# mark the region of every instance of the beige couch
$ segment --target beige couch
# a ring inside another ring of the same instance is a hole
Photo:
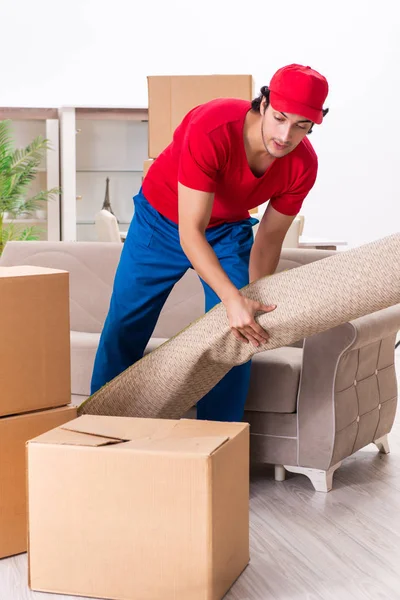
[[[244,418],[251,424],[251,447],[253,460],[274,464],[276,479],[283,481],[285,470],[307,474],[317,491],[331,490],[333,474],[344,459],[373,441],[382,452],[388,452],[387,436],[393,425],[397,404],[397,389],[394,359],[395,336],[400,327],[400,305],[393,307],[356,320],[307,339],[295,347],[286,347],[258,354],[253,359],[250,389]],[[92,367],[101,329],[107,312],[114,275],[122,247],[120,243],[80,242],[8,242],[0,260],[0,265],[31,264],[63,269],[70,271],[70,290],[72,390],[76,404],[89,394]],[[163,309],[147,351],[176,333],[203,313],[203,290],[196,274],[191,269],[175,287]],[[283,249],[278,270],[291,268],[331,255],[330,251],[297,249]]]

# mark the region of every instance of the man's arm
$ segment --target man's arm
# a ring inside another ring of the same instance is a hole
[[[294,186],[289,190],[271,199],[259,225],[251,256],[249,273],[251,282],[263,277],[274,273],[278,264],[284,239],[289,228],[302,206],[305,199],[314,185],[317,177],[318,164],[316,156],[309,162],[305,163],[303,173],[299,175]],[[286,210],[296,214],[289,216],[285,214]]]
[[[237,295],[238,291],[223,269],[214,251],[206,239],[205,232],[210,219],[215,194],[191,189],[178,183],[179,213],[179,232],[181,245],[196,271],[216,293],[223,303],[228,301],[230,297]]]
[[[209,222],[213,206],[214,194],[195,190],[178,183],[179,232],[181,245],[183,250],[198,274],[216,293],[226,307],[229,323],[235,336],[242,341],[251,342],[256,346],[268,340],[268,333],[254,320],[254,316],[257,311],[269,312],[276,307],[266,306],[244,297],[231,281],[221,265],[214,251],[205,237],[205,231]]]
[[[250,282],[274,273],[278,264],[284,239],[289,228],[296,216],[288,216],[281,213],[274,209],[270,203],[267,208],[260,222],[251,253],[249,270]]]

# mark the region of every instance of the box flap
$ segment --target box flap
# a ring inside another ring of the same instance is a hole
[[[178,423],[173,435],[181,437],[198,436],[226,436],[230,438],[233,438],[245,430],[249,428],[249,424],[245,422],[228,422],[210,421],[191,419],[181,419]]]
[[[176,426],[179,421],[163,419],[152,419],[90,415],[83,415],[78,418],[66,424],[63,428],[72,431],[129,441],[137,439],[154,439],[166,437]]]
[[[194,455],[203,456],[203,457],[212,455],[215,451],[228,441],[230,437],[224,436],[202,436],[200,437],[166,437],[162,439],[146,439],[136,440],[126,443],[124,448],[128,450],[139,451],[142,453],[173,454]]]
[[[30,442],[53,444],[90,446],[95,447],[123,443],[124,450],[147,452],[187,453],[205,456],[211,454],[230,439],[227,429],[226,424],[201,421],[134,418],[88,415],[84,415],[36,438]]]
[[[29,265],[19,265],[15,266],[0,266],[0,278],[6,278],[26,276],[30,276],[45,275],[63,273],[68,273],[67,271],[63,270],[44,267]]]
[[[83,415],[69,422],[63,426],[48,432],[36,438],[32,442],[51,444],[91,446],[95,447],[135,440],[164,438],[176,426],[177,421],[166,420],[117,417],[90,415]]]
[[[127,441],[119,438],[101,436],[94,434],[76,432],[67,430],[62,427],[59,427],[38,436],[28,442],[31,443],[39,443],[63,445],[89,446],[96,447],[121,443]]]

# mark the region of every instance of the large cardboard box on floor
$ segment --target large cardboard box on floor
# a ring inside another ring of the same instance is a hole
[[[75,418],[77,414],[76,407],[65,407],[23,414],[16,416],[0,418],[0,558],[27,551],[27,511],[26,488],[26,441]]]
[[[155,158],[172,142],[173,132],[187,113],[196,106],[216,98],[238,98],[251,101],[254,96],[254,83],[251,75],[189,75],[185,76],[148,76],[149,132],[148,142],[149,144],[149,158]]]
[[[28,443],[29,531],[29,584],[33,590],[125,600],[220,600],[249,562],[249,425],[244,423],[225,423],[185,420],[141,419],[85,415]]]
[[[65,271],[32,266],[16,266],[14,267],[0,267],[0,304],[1,326],[0,361],[0,416],[15,414],[70,404],[70,333],[69,310],[69,274]]]

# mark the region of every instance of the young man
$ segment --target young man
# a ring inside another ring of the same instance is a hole
[[[227,316],[233,335],[244,342],[258,346],[268,339],[268,334],[255,320],[256,311],[270,312],[273,308],[245,298],[239,290],[250,282],[274,272],[280,256],[282,244],[288,229],[315,181],[317,173],[317,157],[306,136],[315,123],[320,124],[326,111],[322,108],[328,92],[327,79],[309,67],[293,64],[276,71],[270,83],[252,103],[237,99],[216,99],[190,110],[176,130],[172,142],[155,161],[143,182],[142,188],[134,198],[135,211],[123,249],[115,278],[112,298],[97,352],[92,380],[92,393],[141,358],[152,333],[163,305],[174,285],[189,268],[194,268],[200,277],[205,291],[205,311],[222,301],[226,308]],[[197,417],[201,419],[231,421],[242,420],[250,376],[251,361],[231,370],[197,405]],[[250,218],[248,210],[270,200],[253,243],[252,226],[259,221]]]

